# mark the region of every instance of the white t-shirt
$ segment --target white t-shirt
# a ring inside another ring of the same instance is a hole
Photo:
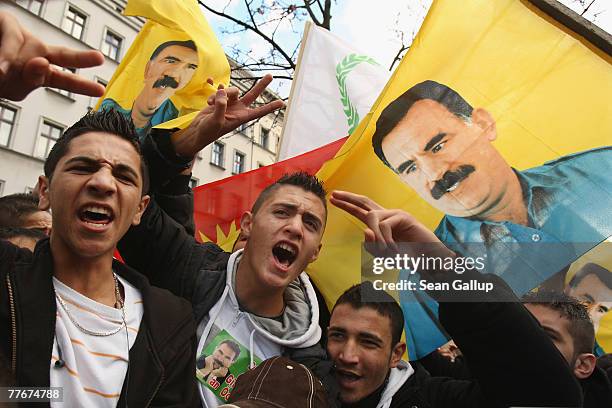
[[[82,407],[116,407],[128,367],[129,351],[135,341],[143,314],[143,304],[140,292],[132,285],[118,277],[124,289],[125,299],[125,317],[127,324],[127,339],[125,327],[111,336],[95,336],[85,333],[75,326],[56,297],[57,312],[54,341],[50,369],[50,387],[63,387],[63,403],[53,403],[52,406],[61,407],[77,406]],[[73,319],[86,329],[99,333],[115,331],[123,322],[121,309],[116,309],[92,300],[72,289],[54,277],[53,282],[57,294],[63,299]],[[61,358],[66,364],[60,368],[56,367],[55,363],[60,357],[61,348]]]

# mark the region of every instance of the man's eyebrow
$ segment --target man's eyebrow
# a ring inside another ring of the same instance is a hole
[[[295,211],[296,211],[298,207],[296,204],[284,202],[279,202],[274,204],[274,206],[282,207],[288,210]],[[323,220],[314,213],[309,211],[306,211],[304,215],[309,217],[315,220],[319,225],[323,225]]]
[[[383,344],[383,340],[378,336],[374,334],[367,332],[359,332],[358,337],[362,339],[373,341],[377,343],[378,344]]]
[[[409,167],[414,163],[414,160],[407,160],[399,165],[397,169],[397,173],[402,173]]]
[[[134,170],[131,166],[124,164],[120,163],[114,166],[113,167],[113,172],[125,173],[129,173],[130,174],[138,180],[139,176],[135,169]]]
[[[586,293],[581,296],[584,297],[587,301],[591,303],[595,303],[595,300],[590,294]]]
[[[181,59],[180,58],[170,55],[169,55],[164,58],[166,60],[179,61],[180,63]]]
[[[440,133],[439,133],[435,136],[429,140],[429,141],[424,148],[425,153],[426,152],[430,150],[432,148],[446,136],[446,133],[442,132]]]
[[[339,332],[342,333],[346,333],[346,330],[344,328],[336,326],[331,326],[328,328],[328,332],[331,331]]]
[[[76,156],[66,161],[66,165],[74,163],[82,163],[90,165],[99,165],[100,163],[96,160],[90,157],[86,156]]]
[[[77,163],[82,163],[91,166],[99,166],[101,165],[100,161],[87,156],[75,156],[66,161],[66,165]],[[139,176],[137,172],[130,166],[122,163],[119,163],[114,165],[112,163],[111,165],[113,172],[128,173],[132,174],[137,180]]]

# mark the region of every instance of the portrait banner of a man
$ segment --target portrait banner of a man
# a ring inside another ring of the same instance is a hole
[[[556,276],[560,288],[569,264],[612,234],[612,107],[608,101],[612,90],[612,57],[526,1],[512,0],[436,0],[414,42],[369,113],[333,160],[327,163],[319,173],[329,190],[340,189],[367,195],[387,208],[402,208],[433,230],[439,239],[460,254],[486,258],[486,272],[501,275],[519,296]],[[335,299],[342,289],[360,280],[360,244],[363,239],[362,225],[331,206],[322,253],[310,272],[327,299]],[[399,293],[405,311],[411,359],[431,352],[445,337],[434,322],[422,322],[438,313],[434,300]],[[423,328],[424,324],[439,334],[438,338]]]
[[[174,2],[130,0],[125,11],[125,15],[138,15],[149,19],[145,24],[124,57],[108,85],[105,95],[100,99],[97,109],[114,109],[131,118],[139,134],[143,137],[151,128],[201,110],[209,96],[215,92],[218,84],[228,85],[230,68],[222,48],[195,1],[183,0]],[[184,119],[173,122],[173,127],[182,127],[189,122],[189,116]],[[213,85],[207,82],[208,77],[213,80]]]

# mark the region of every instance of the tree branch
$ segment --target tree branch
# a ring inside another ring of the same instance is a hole
[[[284,51],[280,45],[271,38],[266,35],[256,26],[252,26],[229,15],[225,13],[216,10],[206,5],[202,0],[198,0],[199,4],[212,13],[227,19],[242,27],[255,33],[272,46],[272,48],[282,55],[283,57],[291,67],[293,69],[295,69],[295,64],[289,55]]]

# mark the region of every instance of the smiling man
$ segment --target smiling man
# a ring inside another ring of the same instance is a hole
[[[491,262],[504,261],[510,249],[526,258],[532,269],[537,269],[542,276],[533,281],[523,277],[504,277],[513,288],[521,293],[531,289],[552,273],[556,273],[595,244],[607,238],[611,221],[608,204],[612,198],[612,148],[608,146],[566,156],[537,167],[520,171],[512,168],[492,143],[498,137],[494,117],[483,108],[474,108],[455,91],[435,81],[425,81],[410,88],[386,107],[377,121],[372,143],[375,154],[422,198],[435,208],[445,213],[435,232],[442,241],[463,253],[471,252],[470,244],[484,244],[484,251],[499,251],[487,253]],[[506,266],[500,263],[489,269],[503,276]],[[537,243],[541,250],[532,249],[531,243]],[[549,258],[543,257],[542,252],[556,255]]]
[[[40,210],[52,209],[53,227],[50,238],[39,241],[33,253],[0,240],[0,283],[4,301],[0,303],[0,315],[4,329],[0,344],[3,353],[11,358],[13,372],[19,386],[62,387],[64,401],[74,406],[161,405],[191,406],[198,401],[194,384],[184,380],[194,370],[193,315],[188,303],[163,290],[151,287],[144,276],[113,259],[116,244],[130,226],[138,224],[148,203],[148,177],[133,125],[119,113],[110,110],[89,113],[71,127],[59,138],[49,154],[38,184]]]
[[[494,283],[491,292],[479,294],[470,301],[461,302],[454,298],[440,302],[440,322],[464,354],[474,378],[469,380],[457,380],[447,377],[432,376],[417,362],[401,361],[406,345],[401,339],[404,323],[404,313],[391,294],[376,289],[369,280],[352,287],[339,297],[333,309],[327,333],[327,353],[334,366],[329,370],[334,380],[327,388],[343,408],[400,408],[413,406],[439,408],[482,408],[518,406],[525,407],[581,407],[580,390],[563,357],[538,324],[499,277],[470,269],[462,273],[465,278]],[[432,232],[410,215],[400,210],[387,210],[368,197],[341,191],[333,191],[329,201],[365,224],[364,237],[374,255],[392,256],[398,243],[414,243],[403,254],[445,258],[457,256],[441,244]],[[441,268],[427,273],[427,279],[448,283],[457,276],[453,270]],[[329,384],[329,374],[325,370],[326,366],[311,360],[302,360]],[[431,290],[430,295],[436,298],[441,294]],[[526,367],[525,362],[537,362]]]
[[[178,110],[169,98],[182,89],[190,82],[199,64],[197,48],[194,42],[190,41],[169,41],[161,44],[155,49],[145,67],[144,74],[144,86],[132,105],[131,109],[122,109],[114,99],[106,99],[102,102],[101,109],[114,108],[126,116],[131,118],[141,138],[146,134],[151,127],[178,117]]]

